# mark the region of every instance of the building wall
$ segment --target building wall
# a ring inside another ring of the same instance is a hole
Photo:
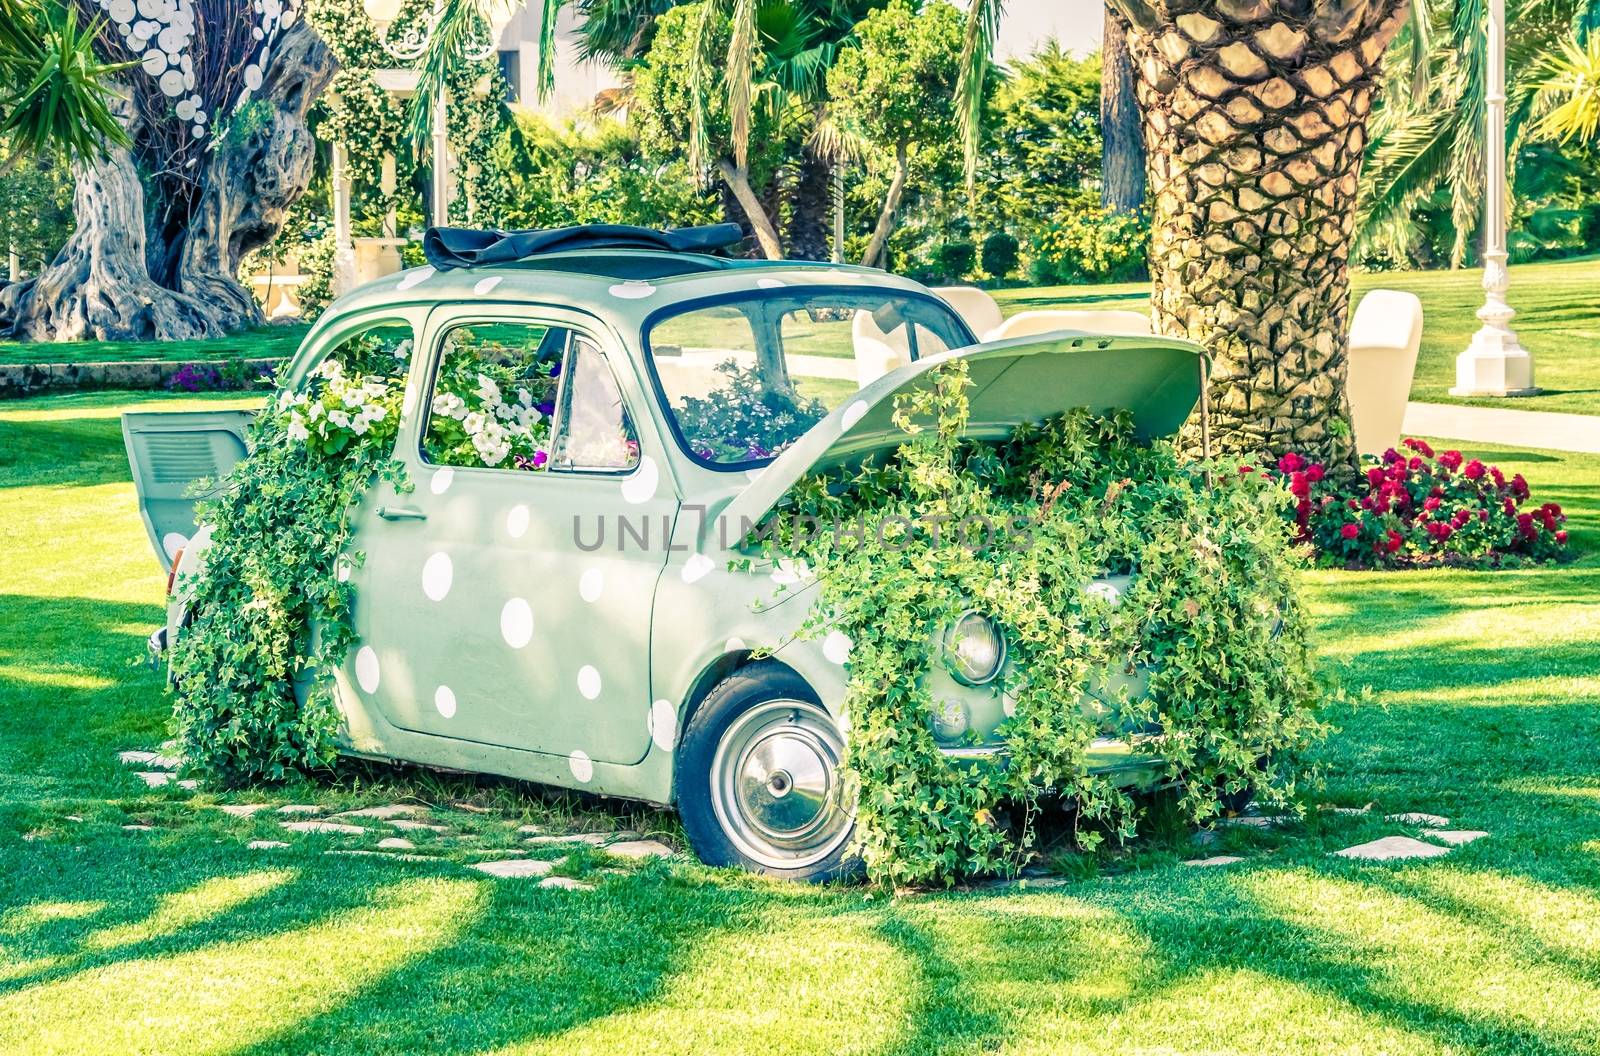
[[[621,81],[611,69],[598,62],[580,62],[578,58],[577,18],[570,6],[564,6],[558,17],[556,37],[555,86],[549,97],[541,101],[537,94],[541,4],[530,3],[519,10],[502,35],[500,45],[502,71],[511,83],[516,101],[532,110],[558,119],[581,118],[591,110],[597,93],[621,86]]]

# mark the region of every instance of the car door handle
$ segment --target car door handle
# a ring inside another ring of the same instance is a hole
[[[380,506],[377,513],[380,518],[393,521],[402,520],[426,520],[427,514],[418,508],[407,506]]]

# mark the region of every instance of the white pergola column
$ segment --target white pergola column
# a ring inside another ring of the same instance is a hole
[[[435,227],[447,226],[449,222],[448,208],[451,192],[447,99],[445,90],[441,84],[434,106],[433,120],[431,177],[432,181],[432,222]]]
[[[1506,246],[1508,189],[1506,172],[1505,81],[1505,0],[1490,0],[1487,48],[1484,239],[1484,275],[1485,303],[1476,313],[1483,325],[1474,335],[1468,348],[1457,356],[1457,384],[1448,391],[1454,396],[1523,396],[1536,394],[1532,355],[1523,348],[1509,324],[1515,313],[1506,300],[1509,283]]]
[[[348,175],[345,145],[336,142],[332,148],[331,180],[335,246],[331,279],[332,294],[339,296],[356,286],[356,259],[351,234],[351,185]]]

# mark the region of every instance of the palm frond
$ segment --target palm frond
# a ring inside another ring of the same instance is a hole
[[[1563,41],[1559,53],[1547,57],[1542,65],[1543,76],[1536,85],[1535,104],[1544,106],[1546,111],[1532,128],[1533,134],[1549,137],[1565,144],[1574,139],[1592,141],[1600,137],[1600,33],[1590,33],[1585,44],[1580,45],[1576,34]]]
[[[688,147],[688,163],[693,173],[704,173],[709,163],[709,117],[707,110],[709,84],[714,79],[711,66],[710,45],[715,28],[714,21],[718,14],[715,3],[704,0],[697,23],[689,83],[690,133]]]
[[[991,64],[1004,6],[1003,0],[972,0],[968,11],[956,89],[957,118],[963,146],[965,180],[970,195],[974,185],[981,134],[985,79]]]
[[[540,100],[548,98],[554,88],[555,72],[555,50],[557,21],[564,0],[536,0],[540,5],[540,29],[538,59],[537,96]]]
[[[1444,176],[1455,140],[1455,126],[1447,111],[1433,111],[1415,115],[1400,126],[1387,132],[1376,144],[1368,176],[1370,188],[1363,206],[1363,228],[1369,223],[1389,223],[1394,217],[1409,213],[1415,202],[1430,194]]]
[[[48,0],[0,0],[0,118],[0,137],[9,141],[13,155],[42,153],[58,148],[74,159],[87,160],[100,156],[106,144],[127,144],[126,131],[112,112],[113,91],[108,78],[133,64],[102,64],[94,52],[94,41],[106,23],[98,19],[81,27],[75,8]]]
[[[734,0],[731,31],[725,72],[732,143],[736,165],[742,169],[747,166],[754,88],[754,62],[756,27],[756,0]]]

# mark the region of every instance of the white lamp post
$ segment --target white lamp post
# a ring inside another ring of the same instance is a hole
[[[404,0],[363,0],[363,9],[376,28],[380,44],[388,54],[404,62],[415,61],[426,52],[444,12],[444,0],[435,0],[430,13],[409,23],[398,39],[391,39],[390,30],[401,11]],[[451,191],[449,167],[447,96],[442,84],[433,105],[431,188],[433,226],[445,226],[448,222],[448,208]],[[480,61],[493,55],[500,37],[518,6],[517,0],[495,0],[488,11],[489,33],[482,43],[468,43],[464,57],[470,61]]]
[[[1523,348],[1509,324],[1515,313],[1505,300],[1509,283],[1506,244],[1507,216],[1505,94],[1504,0],[1490,0],[1487,44],[1484,245],[1484,275],[1485,303],[1476,313],[1483,325],[1474,335],[1468,348],[1457,356],[1457,384],[1448,391],[1455,396],[1523,396],[1536,394],[1532,355]]]

